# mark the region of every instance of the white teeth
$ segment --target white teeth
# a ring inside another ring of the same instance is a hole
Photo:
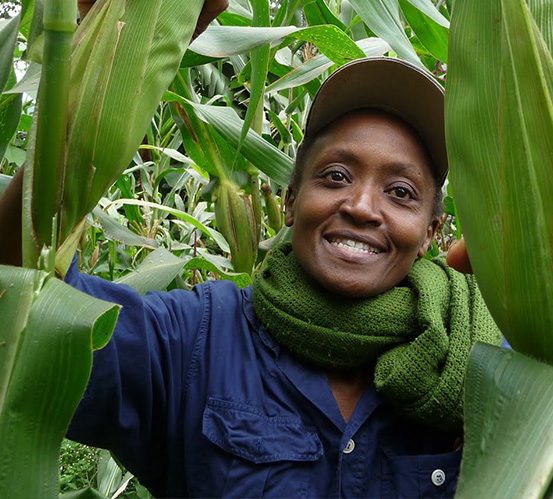
[[[381,252],[379,249],[372,247],[366,243],[358,241],[347,239],[335,238],[330,240],[330,244],[343,248],[355,253],[359,253],[378,254]]]

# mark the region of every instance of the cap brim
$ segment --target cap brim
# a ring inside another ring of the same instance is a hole
[[[445,137],[444,114],[444,91],[441,85],[421,69],[402,60],[383,57],[356,60],[343,66],[336,71],[324,82],[312,103],[305,129],[306,136],[313,136],[336,118],[350,111],[361,108],[376,108],[393,113],[412,126],[418,133],[430,155],[438,178],[443,182],[447,176],[448,166]]]

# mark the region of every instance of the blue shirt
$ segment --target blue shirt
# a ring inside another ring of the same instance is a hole
[[[297,362],[259,323],[252,307],[250,287],[240,291],[233,283],[223,281],[204,283],[189,291],[155,292],[142,297],[130,288],[78,273],[74,265],[65,280],[86,293],[123,305],[114,336],[105,348],[95,353],[92,375],[85,395],[70,426],[68,437],[91,445],[108,448],[156,496],[183,497],[323,497],[410,498],[453,497],[460,460],[460,451],[453,452],[457,435],[429,428],[398,416],[388,402],[371,384],[362,396],[349,422],[344,421],[324,371]]]

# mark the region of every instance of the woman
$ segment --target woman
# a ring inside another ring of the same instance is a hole
[[[293,230],[293,244],[274,249],[252,287],[242,290],[227,281],[208,282],[189,290],[140,296],[129,288],[70,270],[65,280],[86,293],[123,305],[114,337],[103,350],[96,352],[91,380],[67,436],[92,445],[109,448],[156,496],[183,497],[453,497],[460,459],[462,420],[462,381],[469,348],[476,339],[500,344],[500,335],[483,303],[473,278],[457,273],[440,260],[434,263],[422,259],[438,226],[441,188],[447,173],[441,87],[418,68],[398,60],[379,58],[355,61],[335,72],[323,85],[312,105],[286,203],[286,222]]]

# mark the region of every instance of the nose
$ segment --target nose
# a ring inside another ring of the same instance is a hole
[[[341,211],[353,220],[358,224],[367,224],[379,225],[383,223],[382,210],[382,195],[377,189],[364,186],[360,186],[357,188],[352,188],[341,206]]]

